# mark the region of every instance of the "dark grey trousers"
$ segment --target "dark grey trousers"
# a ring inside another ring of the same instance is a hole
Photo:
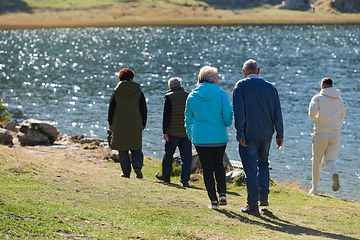
[[[141,170],[143,166],[143,155],[142,150],[131,150],[129,151],[119,151],[119,159],[120,163],[123,173],[126,177],[130,177],[131,169],[131,164],[132,164],[134,171],[135,169],[139,169]]]

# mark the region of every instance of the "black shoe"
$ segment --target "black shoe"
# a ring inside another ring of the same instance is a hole
[[[212,201],[210,205],[209,204],[208,208],[211,209],[217,210],[219,205],[218,201]]]
[[[169,179],[167,178],[163,178],[165,177],[161,174],[158,174],[157,172],[156,177],[157,179],[163,181],[167,183],[170,183],[170,177]]]
[[[268,198],[268,194],[266,193],[260,193],[260,202],[259,206],[269,206]]]
[[[258,209],[258,204],[254,205],[247,205],[246,207],[242,207],[241,210],[241,212],[249,214],[255,216],[260,216],[259,207]]]
[[[190,186],[188,182],[182,182],[183,187],[190,187]]]
[[[227,205],[227,201],[226,194],[225,193],[221,193],[220,195],[219,193],[219,205],[223,206],[221,205]]]
[[[126,176],[125,174],[121,174],[120,177],[129,178],[130,178],[130,176]]]
[[[143,177],[143,175],[140,169],[136,169],[134,170],[136,174],[136,176],[137,178],[142,179]]]

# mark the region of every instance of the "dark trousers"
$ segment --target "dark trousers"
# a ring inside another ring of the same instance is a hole
[[[185,183],[190,180],[191,169],[192,157],[192,148],[191,141],[186,137],[179,137],[169,136],[169,141],[166,141],[165,146],[165,152],[162,163],[162,174],[165,179],[170,179],[172,171],[173,155],[177,146],[179,149],[181,160],[181,177],[180,182]]]
[[[130,150],[130,152],[128,151],[119,151],[119,159],[120,163],[123,173],[126,177],[130,177],[131,169],[131,163],[134,169],[139,169],[141,170],[143,166],[143,155],[142,150]]]
[[[201,147],[195,146],[197,152],[200,160],[203,172],[203,176],[206,189],[209,197],[211,201],[216,201],[218,200],[216,192],[215,183],[216,178],[217,187],[217,191],[219,194],[226,193],[225,168],[224,170],[223,160],[224,152],[225,154],[226,145],[219,147]],[[214,172],[215,174],[215,180],[214,177]]]

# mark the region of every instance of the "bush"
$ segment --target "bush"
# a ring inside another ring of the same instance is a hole
[[[5,105],[4,107],[4,103],[2,99],[0,99],[0,122],[7,122],[11,121],[11,118],[9,112],[7,112],[8,109]]]
[[[173,170],[171,176],[180,176],[181,174],[181,165],[177,165],[174,161],[173,163]]]

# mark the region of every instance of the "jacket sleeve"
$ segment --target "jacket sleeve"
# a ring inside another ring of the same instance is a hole
[[[245,131],[244,133],[246,120],[245,117],[245,111],[244,98],[241,86],[238,82],[233,91],[233,105],[234,113],[235,127],[237,132],[236,139],[239,140],[245,138]]]
[[[113,92],[110,98],[108,112],[108,119],[109,125],[113,125],[113,118],[116,106],[116,100],[115,102],[114,92]]]
[[[317,93],[312,99],[310,102],[309,107],[308,113],[310,118],[310,119],[314,120],[318,117],[319,109],[319,101],[317,95]]]
[[[147,118],[147,109],[146,100],[144,95],[142,91],[141,94],[139,101],[139,107],[140,113],[142,117],[142,126],[146,126]]]
[[[162,128],[163,126],[163,131],[164,135],[166,133],[170,123],[171,117],[171,99],[170,101],[169,97],[165,96],[164,100],[164,104],[163,119]]]
[[[342,100],[342,108],[341,121],[343,121],[344,120],[346,115],[345,110],[344,104]]]
[[[224,90],[222,98],[222,116],[224,123],[227,127],[230,127],[232,125],[233,117],[233,110],[228,97],[227,93]]]
[[[277,90],[275,88],[275,101],[274,118],[274,122],[275,128],[277,135],[276,133],[276,138],[284,138],[283,121],[281,107],[280,101]]]
[[[189,97],[188,96],[186,103],[184,115],[185,115],[185,120],[184,118],[186,132],[189,139],[190,139],[194,138],[192,136],[193,125],[194,113],[193,113],[189,99]]]

